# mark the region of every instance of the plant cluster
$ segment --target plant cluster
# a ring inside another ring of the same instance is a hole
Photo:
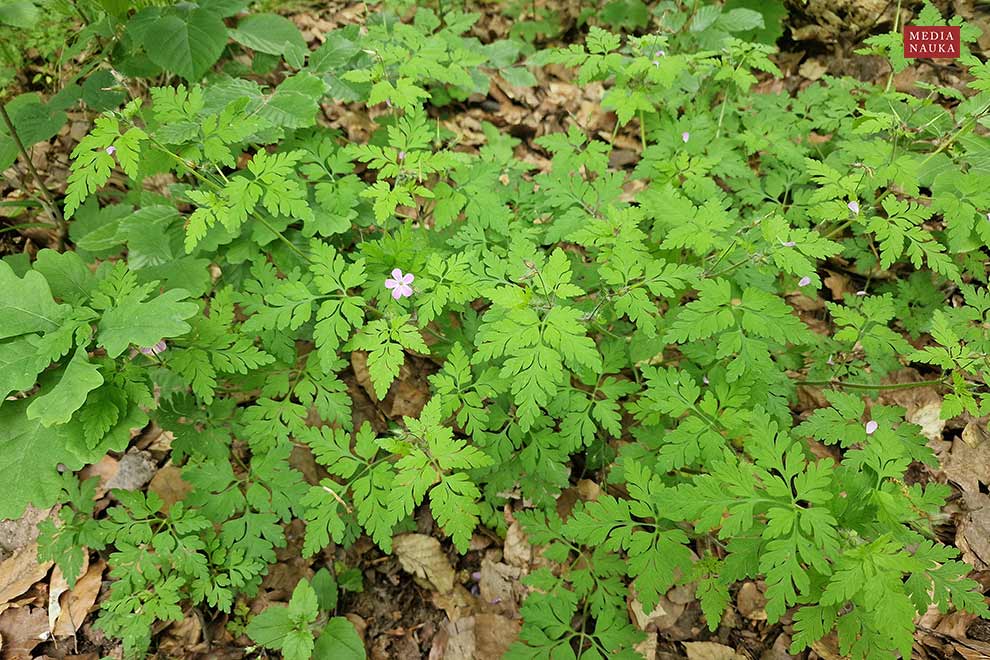
[[[257,590],[293,518],[306,521],[306,555],[368,535],[385,553],[422,506],[461,553],[479,525],[504,533],[506,505],[553,566],[527,575],[522,631],[508,658],[634,658],[642,635],[629,621],[626,604],[631,592],[647,612],[675,584],[694,584],[709,628],[717,629],[735,583],[745,579],[765,580],[768,620],[793,619],[793,653],[836,631],[842,653],[858,658],[909,657],[915,617],[933,605],[989,614],[976,582],[934,532],[949,488],[908,478],[912,463],[935,465],[935,456],[902,409],[869,401],[892,372],[913,363],[946,391],[943,416],[988,414],[990,194],[981,182],[990,104],[990,66],[964,51],[968,90],[919,84],[919,94],[828,76],[796,94],[756,92],[758,78],[780,76],[760,35],[765,16],[751,9],[659,3],[648,35],[640,22],[590,27],[580,43],[541,50],[521,38],[484,43],[468,34],[478,14],[420,7],[410,21],[386,12],[333,32],[312,52],[290,22],[266,13],[227,21],[244,3],[217,1],[106,11],[100,23],[121,76],[175,74],[185,79],[112,104],[76,148],[63,207],[73,251],[4,258],[0,272],[0,473],[33,475],[8,484],[0,500],[0,518],[18,517],[27,505],[65,505],[42,532],[42,555],[56,560],[71,582],[82,564],[82,548],[108,551],[114,582],[97,624],[136,657],[149,648],[152,623],[179,619],[187,603],[228,612]],[[486,124],[484,146],[468,151],[441,120],[452,106],[487,91],[491,75],[525,86],[549,63],[573,68],[577,84],[604,83],[603,107],[640,134],[642,153],[628,170],[611,165],[612,145],[577,124],[535,139],[551,163],[542,172],[518,157],[519,140]],[[288,607],[269,609],[246,624],[251,639],[290,658],[364,656],[350,623],[333,615],[340,571],[332,567],[298,586]],[[153,422],[174,434],[171,458],[192,490],[169,508],[153,494],[116,492],[119,503],[93,517],[94,482],[79,483],[73,472],[129,445],[132,430]],[[419,415],[380,433],[354,420],[343,376],[359,355],[376,398],[384,400],[406,362],[434,363],[430,399]],[[363,143],[317,122],[321,104],[359,103],[374,113],[375,129]],[[594,474],[606,493],[560,519],[555,500],[580,474]],[[822,388],[830,404],[798,422],[792,412],[798,385]],[[859,291],[833,298],[821,283],[826,264],[841,264]],[[295,446],[309,447],[326,476],[312,484],[288,463]],[[900,66],[896,33],[871,38],[865,47]],[[791,305],[796,296],[824,303],[814,320]],[[242,48],[254,58],[215,65],[225,50]],[[930,5],[916,23],[946,24]],[[163,189],[143,185],[156,174],[174,182]],[[263,85],[248,73],[270,72],[278,83]],[[978,33],[962,24],[964,46]]]

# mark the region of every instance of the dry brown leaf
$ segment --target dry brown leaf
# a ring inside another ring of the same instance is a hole
[[[18,660],[30,658],[32,650],[39,644],[48,639],[48,629],[47,616],[43,607],[15,607],[6,610],[0,616],[0,634],[3,640],[3,660]]]
[[[737,654],[735,650],[728,646],[713,642],[684,642],[688,660],[747,660],[746,656],[741,654]]]
[[[48,609],[49,631],[53,633],[56,626],[56,622],[60,615],[62,610],[60,601],[63,594],[69,591],[69,585],[60,567],[56,565],[53,570],[49,581],[48,600]],[[76,577],[84,576],[89,566],[89,556],[88,549],[83,548],[83,563]]]
[[[162,510],[166,514],[172,505],[183,498],[191,490],[191,486],[181,478],[181,469],[175,466],[170,462],[160,469],[149,482],[148,490],[159,496],[164,502]]]
[[[512,643],[516,640],[521,625],[519,621],[511,620],[496,614],[481,613],[475,616],[476,660],[498,660],[503,657]]]
[[[457,584],[450,592],[444,592],[434,591],[431,595],[431,602],[438,609],[444,610],[449,620],[454,621],[470,616],[476,608],[477,603],[477,599],[461,585]]]
[[[85,467],[79,473],[80,479],[84,481],[93,477],[98,477],[98,482],[95,494],[96,499],[102,498],[108,490],[107,485],[111,478],[115,476],[119,468],[119,461],[111,456],[104,456],[99,462]]]
[[[963,551],[964,559],[972,563],[978,568],[984,568],[990,565],[990,497],[981,493],[969,496],[966,507],[972,507],[959,521],[956,536],[957,546]]]
[[[652,660],[656,657],[658,648],[658,636],[656,632],[647,633],[646,638],[641,642],[635,645],[634,650],[640,654],[645,659]]]
[[[103,560],[99,560],[88,569],[69,592],[61,598],[61,611],[54,626],[53,635],[57,637],[74,635],[78,630],[93,607],[99,594],[106,564]]]
[[[513,617],[518,613],[519,603],[526,593],[526,588],[520,581],[524,571],[518,567],[499,562],[494,562],[487,558],[481,559],[479,589],[482,601],[492,606],[499,612]]]
[[[54,562],[49,561],[42,564],[37,563],[37,544],[33,543],[17,551],[9,558],[0,564],[0,609],[13,599],[27,591],[34,584],[44,578]]]
[[[673,626],[684,611],[685,605],[672,602],[665,596],[660,596],[656,606],[651,612],[647,613],[638,598],[632,598],[629,602],[628,607],[632,621],[640,630],[648,631],[657,630],[665,630]]]
[[[916,410],[910,411],[906,415],[907,421],[921,427],[921,433],[931,442],[935,442],[940,441],[947,421],[941,418],[941,413],[942,405],[941,401],[932,401],[917,408]]]
[[[758,621],[764,621],[768,618],[765,609],[767,600],[757,585],[753,582],[748,581],[743,584],[740,589],[737,596],[737,607],[740,613],[745,617],[751,620]]]
[[[428,581],[434,589],[443,593],[449,592],[454,588],[455,574],[437,539],[423,534],[403,534],[396,536],[393,540],[393,550],[404,570]]]
[[[964,428],[961,439],[954,440],[950,451],[943,464],[943,470],[949,480],[957,484],[962,491],[964,499],[970,509],[978,508],[977,500],[984,494],[980,492],[980,485],[990,486],[990,441],[986,441],[985,432],[976,422],[971,422]]]
[[[516,566],[523,568],[528,568],[532,560],[532,547],[527,540],[523,531],[518,522],[514,521],[510,524],[507,530],[503,551],[506,561]]]

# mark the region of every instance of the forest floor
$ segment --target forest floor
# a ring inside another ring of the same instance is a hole
[[[288,599],[294,584],[321,563],[336,561],[357,569],[354,591],[344,591],[338,606],[363,635],[370,658],[498,659],[518,631],[519,608],[526,592],[519,578],[547,562],[528,542],[507,509],[508,537],[477,534],[463,557],[435,535],[430,515],[420,516],[418,533],[406,536],[393,555],[383,555],[371,541],[359,541],[347,551],[307,560],[301,557],[302,523],[295,521],[257,597],[232,614],[211,619],[195,608],[188,611],[184,620],[156,631],[157,658],[231,658],[260,657],[242,631],[248,615]],[[35,563],[36,524],[53,512],[32,510],[19,521],[0,521],[0,657],[26,649],[35,657],[83,660],[120,656],[120,648],[93,627],[94,613],[109,584],[104,563],[94,559],[58,613],[48,607],[68,588],[57,569]],[[537,73],[538,87],[522,90],[496,80],[486,98],[472,98],[442,119],[468,149],[483,144],[482,123],[488,122],[520,139],[523,158],[544,170],[550,161],[533,139],[573,123],[613,141],[612,165],[619,168],[636,162],[640,146],[634,125],[612,137],[615,115],[601,110],[601,85],[578,86],[567,69],[551,66]],[[881,401],[906,407],[908,420],[921,425],[940,459],[940,470],[918,467],[917,481],[938,480],[955,488],[938,531],[943,542],[957,546],[986,590],[990,585],[990,444],[986,419],[958,418],[948,425],[939,416],[941,397],[932,387],[891,392]],[[789,13],[776,62],[786,76],[760,84],[764,93],[792,92],[826,75],[886,82],[890,70],[883,60],[854,54],[866,36],[891,29],[896,3],[879,0],[807,0]],[[633,620],[649,634],[643,649],[647,657],[710,660],[789,658],[789,620],[767,625],[762,583],[748,581],[735,590],[733,602],[715,633],[708,632],[691,589],[679,586],[669,592],[652,613],[629,601]],[[148,489],[173,502],[185,488],[176,468],[167,462],[169,435],[150,427],[141,431],[125,455],[110,456],[84,472],[102,478],[101,508],[110,504],[109,488]],[[920,658],[990,658],[990,624],[965,614],[932,612],[920,618],[914,656]],[[427,378],[432,364],[408,363],[388,398],[374,402],[365,365],[353,363],[348,382],[356,409],[382,431],[390,421],[417,414],[429,397]],[[59,196],[64,190],[72,148],[88,129],[93,116],[78,112],[56,139],[33,147],[31,156],[47,187]],[[365,20],[365,4],[293,2],[275,8],[295,22],[312,44],[336,27]],[[896,89],[910,92],[917,79],[962,88],[962,69],[949,62],[919,60],[892,79]],[[325,104],[321,121],[342,131],[348,138],[364,140],[373,120],[355,106]],[[48,241],[45,230],[0,231],[0,255],[36,251]],[[564,517],[576,501],[594,499],[601,490],[592,478],[576,479],[557,504]],[[488,4],[485,15],[473,33],[484,41],[505,36],[512,22]],[[27,174],[19,163],[0,178],[3,201],[24,200]],[[981,27],[990,49],[990,14],[980,14],[966,0],[943,6]],[[818,389],[803,388],[794,413],[799,419],[826,403]],[[842,657],[828,637],[803,657],[831,660]],[[837,300],[851,285],[845,275],[837,271],[824,281]],[[39,641],[53,625],[69,626],[76,633],[65,642]],[[806,298],[792,301],[808,320],[825,315]],[[316,472],[312,456],[300,451],[293,461],[303,473]],[[4,218],[0,208],[0,229],[23,221]],[[917,381],[918,375],[905,370],[897,378]],[[38,607],[10,607],[29,602]]]

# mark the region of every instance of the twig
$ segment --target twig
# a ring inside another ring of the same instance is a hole
[[[18,134],[3,103],[0,103],[0,115],[28,169],[41,191],[46,202],[46,206],[57,228],[55,239],[55,249],[60,252],[64,251],[65,239],[68,234],[67,224],[52,195],[45,185]]]

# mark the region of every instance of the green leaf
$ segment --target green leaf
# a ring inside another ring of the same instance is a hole
[[[43,103],[38,93],[25,93],[17,96],[5,104],[5,108],[22,143],[28,148],[39,142],[46,141],[55,136],[67,120],[66,114],[48,104]],[[5,169],[15,162],[18,155],[18,150],[5,125],[0,124],[0,168]]]
[[[39,420],[29,420],[26,415],[27,400],[8,402],[0,409],[0,452],[0,474],[19,476],[4,481],[4,496],[0,498],[0,519],[15,519],[21,516],[28,502],[42,509],[55,503],[61,490],[60,468],[70,471],[81,469],[84,463],[68,448],[70,439],[82,431],[75,424],[59,425],[48,429]]]
[[[23,278],[18,278],[11,267],[5,262],[0,262],[0,339],[4,339],[34,332],[48,332],[56,329],[69,310],[69,305],[55,303],[48,283],[43,275],[34,271],[28,271]]]
[[[288,606],[271,606],[251,620],[247,627],[246,632],[253,641],[267,648],[281,650],[286,660],[310,660],[315,646],[310,626],[318,615],[318,600],[315,590],[305,578],[298,582]]]
[[[100,322],[98,338],[100,345],[106,348],[108,356],[115,357],[119,355],[130,345],[141,347],[153,346],[162,339],[184,335],[192,327],[184,321],[198,312],[198,304],[190,302],[181,302],[190,295],[183,289],[173,289],[145,303],[139,299],[144,296],[129,295],[118,301],[111,309],[106,312]]]
[[[314,658],[330,658],[342,660],[364,660],[366,656],[365,648],[352,623],[346,617],[333,617],[328,622],[323,631],[317,639],[314,651]]]
[[[70,420],[74,412],[84,404],[89,392],[103,384],[104,380],[97,366],[90,363],[85,348],[80,347],[67,366],[59,382],[44,394],[33,399],[27,410],[28,419],[38,419],[44,427],[49,427],[55,424],[64,424]]]
[[[306,45],[301,33],[294,23],[285,17],[268,13],[251,15],[239,22],[237,28],[229,31],[232,39],[245,46],[259,52],[275,55],[283,55],[291,45],[305,49]]]
[[[228,33],[222,19],[208,9],[196,7],[184,14],[171,13],[163,15],[153,22],[143,34],[143,44],[150,60],[168,71],[178,74],[188,81],[198,81],[219,58],[226,44]]]
[[[26,0],[16,0],[0,3],[0,23],[16,27],[29,29],[34,27],[39,17],[39,11],[33,2]]]
[[[48,365],[48,361],[43,357],[38,355],[36,346],[38,339],[37,335],[27,335],[5,342],[0,342],[0,407],[4,406],[4,401],[8,395],[28,389],[34,386],[38,375]]]
[[[43,249],[38,254],[33,268],[45,277],[55,297],[78,304],[88,299],[95,282],[95,278],[81,257],[74,250],[61,253],[50,249]]]

